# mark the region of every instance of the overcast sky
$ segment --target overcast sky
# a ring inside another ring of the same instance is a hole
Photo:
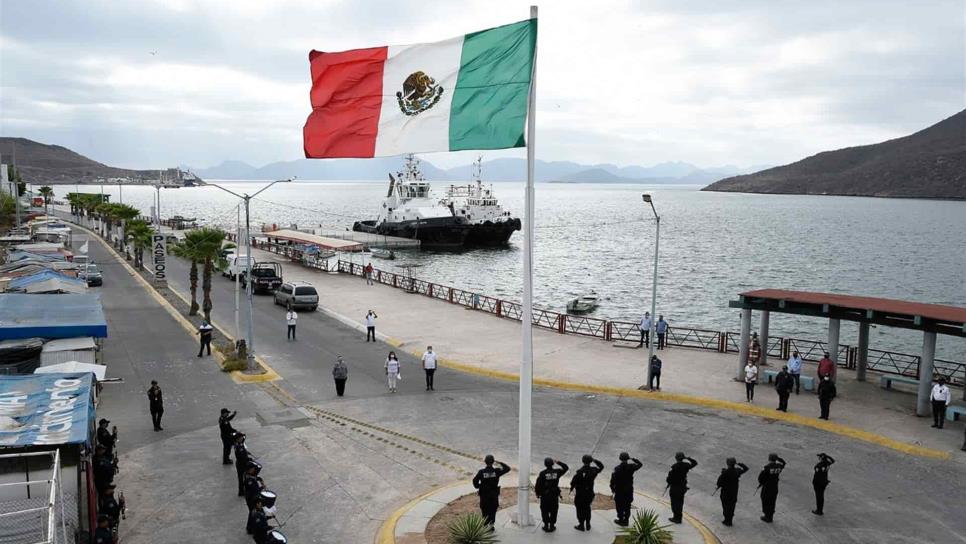
[[[963,1],[816,0],[554,1],[541,6],[538,49],[537,158],[646,165],[679,159],[702,166],[784,164],[823,150],[880,141],[917,131],[965,108],[966,20]],[[0,10],[0,134],[64,145],[110,165],[143,168],[186,164],[203,168],[233,158],[257,165],[302,157],[301,128],[310,109],[308,51],[435,41],[528,17],[529,2],[486,0],[129,1],[2,0]],[[442,167],[469,163],[468,154],[434,154],[426,158]],[[525,155],[516,151],[487,153],[487,158]]]

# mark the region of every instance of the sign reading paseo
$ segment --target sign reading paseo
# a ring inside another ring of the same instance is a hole
[[[155,281],[165,281],[166,277],[166,240],[164,234],[157,232],[152,235],[153,267]]]

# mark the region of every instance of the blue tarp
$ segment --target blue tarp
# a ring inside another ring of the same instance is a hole
[[[21,276],[12,280],[9,284],[9,290],[21,290],[28,285],[38,282],[45,281],[51,279],[56,279],[75,284],[86,286],[86,282],[49,269],[47,269],[34,274]]]
[[[59,253],[55,254],[44,254],[29,252],[27,251],[15,250],[8,253],[7,263],[12,263],[20,260],[29,259],[38,260],[47,262],[60,261],[65,261],[66,257],[62,254]]]
[[[18,446],[51,445],[89,443],[94,430],[95,413],[92,393],[93,373],[63,373],[14,376],[0,376],[0,415],[7,426],[0,427],[0,447]]]
[[[101,305],[99,294],[62,294],[43,296],[25,294],[4,293],[0,295],[0,340],[36,337],[51,339],[56,338],[89,337],[103,338],[107,336],[107,325]]]

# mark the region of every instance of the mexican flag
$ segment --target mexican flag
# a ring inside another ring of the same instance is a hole
[[[523,147],[537,30],[537,19],[530,19],[435,43],[367,48],[334,53],[310,52],[312,87],[310,95],[312,110],[303,129],[305,156],[311,158],[389,156],[408,153]]]

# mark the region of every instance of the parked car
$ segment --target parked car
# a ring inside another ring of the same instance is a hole
[[[103,282],[102,274],[95,264],[87,264],[85,268],[78,274],[78,278],[86,280],[88,286],[102,286]]]
[[[291,282],[285,282],[274,292],[274,303],[280,305],[288,307],[290,304],[295,310],[307,308],[310,311],[316,311],[319,301],[319,297],[317,291],[310,283],[301,281],[295,281]]]
[[[249,263],[250,257],[243,255],[230,254],[227,258],[227,267],[222,271],[222,275],[231,279],[234,280],[236,276],[244,274],[247,269]],[[255,263],[253,259],[251,263],[253,267]]]
[[[253,280],[253,288],[254,292],[269,292],[277,289],[283,284],[282,269],[280,263],[266,262],[253,263],[251,273]],[[242,286],[246,286],[247,282],[247,271],[243,270],[240,279]]]

